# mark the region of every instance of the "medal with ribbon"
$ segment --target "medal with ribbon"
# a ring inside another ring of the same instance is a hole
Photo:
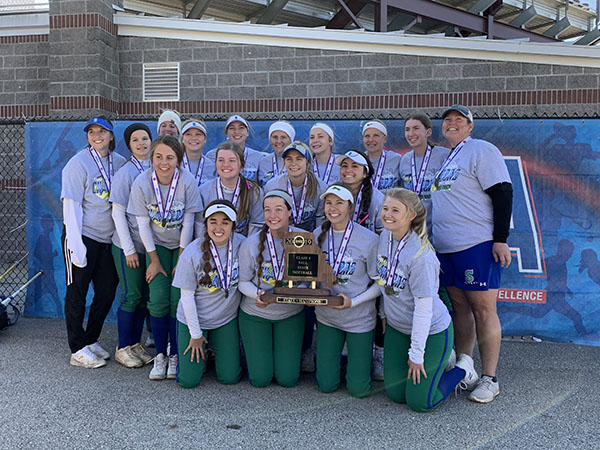
[[[130,159],[131,162],[138,171],[141,174],[144,170],[144,168],[142,164],[136,157],[132,155]]]
[[[231,201],[236,209],[238,204],[240,193],[240,181],[241,179],[238,175],[238,179],[234,191],[233,196]],[[216,191],[218,200],[223,200],[225,199],[224,195],[223,188],[220,178],[216,178]]]
[[[382,177],[383,171],[386,161],[387,155],[385,150],[382,150],[382,153],[380,158],[378,164],[374,178],[372,178],[372,184],[375,188],[379,188],[380,181]]]
[[[292,208],[292,216],[295,224],[300,224],[301,222],[305,206],[307,193],[306,185],[307,185],[308,176],[306,176],[303,184],[301,197],[300,201],[300,205],[296,208],[296,200],[294,194],[293,188],[291,182],[288,177],[287,186],[287,190],[290,195],[293,201]]]
[[[323,177],[320,176],[318,166],[318,162],[315,160],[313,168],[313,172],[326,183],[328,183],[332,171],[333,165],[335,161],[335,157],[331,154],[330,154]]]
[[[425,175],[432,152],[432,148],[428,145],[422,161],[418,176],[416,172],[416,165],[414,149],[411,161],[411,180],[412,190],[418,195],[420,195],[422,191],[425,178]]]
[[[167,216],[170,212],[174,199],[180,175],[179,169],[176,168],[170,184],[166,202],[166,204],[163,204],[162,196],[156,172],[154,169],[152,172],[152,182],[155,198],[156,199],[162,228],[166,227],[167,221]]]
[[[393,237],[390,231],[388,242],[388,262],[385,290],[385,294],[389,295],[393,295],[393,280],[396,269],[398,264],[399,258],[400,253],[407,243],[410,231],[405,234],[405,236],[400,240],[392,259]]]
[[[273,177],[280,175],[280,173],[278,167],[278,159],[275,153],[273,153],[272,157],[272,161]],[[281,174],[286,173],[286,169],[284,164],[281,171]]]
[[[452,161],[458,154],[464,145],[472,139],[469,135],[468,137],[455,147],[448,156],[440,168],[437,172],[434,178],[434,182],[431,188],[431,192],[437,190],[439,183],[439,178],[442,173],[449,165]]]
[[[225,296],[227,298],[229,294],[229,288],[231,284],[232,275],[233,271],[233,232],[229,238],[228,242],[227,257],[227,265],[226,270],[224,270],[217,250],[212,240],[209,241],[211,254],[215,263],[217,270],[222,289],[224,290]]]
[[[355,200],[355,207],[353,215],[353,221],[358,222],[359,215],[362,198],[362,193],[363,187],[361,184],[361,186]]]
[[[346,250],[349,243],[350,238],[353,231],[353,222],[349,221],[344,232],[342,240],[339,247],[336,255],[334,249],[334,237],[333,228],[330,228],[328,234],[328,255],[330,266],[333,261],[332,269],[335,276],[337,276],[341,265],[342,260]]]
[[[276,281],[280,281],[283,279],[284,265],[284,255],[283,251],[280,259],[278,258],[273,237],[270,230],[268,230],[266,238],[267,238],[267,244],[270,257],[273,269],[274,275]]]
[[[107,190],[110,194],[111,186],[111,180],[113,175],[114,175],[112,154],[109,151],[108,158],[108,174],[102,164],[101,158],[97,151],[92,147],[88,147],[88,148],[91,155],[101,175],[104,180]]]
[[[200,186],[203,172],[204,165],[205,161],[204,156],[202,156],[199,161],[199,163],[194,176],[197,181],[197,186]],[[183,158],[183,162],[182,160],[183,167],[191,173],[191,165],[187,156],[188,155],[184,153]]]

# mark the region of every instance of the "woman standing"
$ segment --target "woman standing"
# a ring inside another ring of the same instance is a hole
[[[125,158],[113,153],[115,142],[112,123],[102,115],[89,120],[84,127],[89,145],[72,157],[68,162],[62,172],[61,199],[63,203],[63,214],[64,228],[62,236],[66,270],[65,316],[69,346],[71,351],[70,364],[86,368],[103,367],[110,356],[97,342],[105,319],[114,300],[118,279],[111,253],[111,241],[114,230],[109,199],[114,173],[124,164]],[[90,310],[86,329],[83,328],[86,298],[90,283],[94,285],[94,296]]]
[[[223,384],[234,384],[238,382],[241,374],[239,345],[238,310],[241,295],[238,290],[239,270],[238,250],[245,237],[233,232],[236,215],[233,205],[228,200],[217,200],[207,205],[204,213],[206,234],[189,244],[180,256],[173,284],[182,291],[177,311],[178,328],[179,368],[177,379],[178,384],[185,388],[194,388],[200,383],[204,371],[206,343],[210,343],[215,355],[215,364],[218,381]]]
[[[432,223],[431,190],[436,174],[450,153],[449,149],[429,143],[432,132],[432,124],[427,115],[418,113],[411,116],[405,122],[405,137],[412,149],[403,156],[400,166],[400,175],[404,187],[416,193],[424,204],[427,212],[427,230],[430,237],[432,237]]]
[[[274,376],[280,386],[289,387],[296,385],[300,372],[301,349],[304,331],[304,314],[302,305],[268,304],[262,301],[262,295],[271,291],[277,282],[283,279],[284,254],[282,240],[287,231],[303,231],[290,226],[290,219],[292,212],[292,199],[287,192],[280,190],[273,190],[266,193],[263,203],[265,224],[260,232],[252,235],[240,245],[239,258],[243,263],[240,268],[240,281],[239,288],[243,295],[239,317],[240,331],[247,361],[250,383],[257,388],[269,385]]]
[[[237,212],[236,232],[246,236],[258,231],[263,225],[262,203],[263,191],[254,180],[246,178],[242,173],[246,163],[244,153],[238,145],[232,142],[224,142],[218,146],[215,153],[216,157],[216,169],[218,177],[200,186],[200,194],[202,201],[202,205],[207,205],[215,200],[230,200]],[[202,227],[196,226],[196,235],[203,235]]]
[[[177,368],[176,314],[179,297],[179,290],[171,285],[173,276],[179,255],[192,239],[194,224],[194,215],[201,209],[198,189],[194,177],[188,172],[179,168],[183,159],[183,149],[177,139],[169,135],[162,135],[153,141],[151,147],[152,170],[146,171],[133,182],[127,212],[136,216],[142,242],[147,253],[146,281],[150,284],[150,299],[148,305],[156,347],[157,355],[154,360],[154,366],[149,375],[150,380],[175,379]],[[170,336],[170,355],[167,359],[166,353]]]
[[[367,157],[363,152],[352,150],[343,155],[336,156],[336,163],[340,168],[340,178],[350,189],[354,196],[354,210],[352,216],[353,221],[366,228],[379,234],[383,229],[380,213],[384,195],[372,185],[373,167]]]
[[[389,189],[400,185],[399,173],[399,169],[402,156],[385,148],[385,144],[388,138],[388,132],[384,123],[376,119],[369,121],[363,126],[362,133],[363,144],[371,163],[375,170],[372,179],[373,186],[383,192]]]
[[[339,168],[335,163],[335,158],[333,154],[333,147],[335,139],[335,135],[332,128],[328,125],[324,123],[315,123],[310,130],[309,141],[309,146],[313,154],[314,160],[313,167],[313,171],[317,177],[327,185],[329,185],[334,182],[339,181]]]
[[[269,140],[273,153],[264,155],[260,161],[258,176],[259,182],[261,186],[265,186],[267,182],[285,172],[285,167],[282,155],[284,149],[295,139],[295,131],[292,125],[286,121],[273,122],[269,129]]]
[[[246,141],[249,135],[250,125],[241,115],[233,115],[228,118],[225,125],[225,134],[228,140],[233,143],[238,145],[243,151],[245,164],[242,173],[245,178],[258,182],[258,170],[261,159],[265,154],[247,146]],[[214,161],[216,156],[216,149],[209,152],[206,156]]]
[[[378,284],[372,281],[377,278],[376,261],[377,235],[363,227],[355,225],[351,219],[354,209],[354,197],[349,188],[342,183],[333,183],[321,197],[325,203],[326,222],[314,231],[318,245],[327,255],[326,260],[333,269],[336,281],[331,291],[333,295],[340,295],[345,299],[341,306],[316,307],[317,331],[317,368],[316,375],[318,387],[322,392],[334,392],[340,385],[340,361],[344,344],[347,343],[348,357],[346,385],[350,394],[355,397],[365,397],[371,392],[371,364],[373,337],[376,319],[375,299],[379,294]]]
[[[384,377],[386,392],[393,401],[408,404],[413,410],[422,412],[429,411],[443,401],[454,389],[465,375],[465,371],[457,367],[448,372],[444,372],[451,354],[453,342],[453,329],[451,319],[447,309],[438,296],[439,278],[439,263],[428,240],[425,221],[426,210],[416,194],[406,189],[394,188],[386,192],[382,213],[385,230],[380,236],[377,257],[378,282],[383,296],[387,323],[385,331],[385,354]]]
[[[269,181],[265,187],[265,192],[278,189],[287,191],[292,199],[291,205],[292,209],[292,223],[306,231],[311,231],[323,222],[323,204],[320,198],[321,193],[325,191],[327,187],[325,183],[317,178],[311,170],[311,161],[310,150],[303,142],[295,141],[287,147],[282,154],[287,172]]]
[[[116,230],[113,236],[112,252],[119,278],[121,288],[117,319],[118,323],[118,344],[114,359],[122,365],[129,368],[135,368],[151,362],[152,358],[140,343],[144,321],[147,313],[148,287],[145,277],[145,251],[140,236],[135,216],[126,212],[132,185],[135,179],[143,172],[149,168],[150,145],[152,140],[149,128],[141,123],[135,123],[125,128],[124,141],[131,153],[131,157],[115,175],[110,196],[112,207],[112,215]]]
[[[447,289],[452,302],[456,352],[458,356],[456,365],[467,372],[463,383],[467,389],[474,389],[469,396],[470,400],[483,403],[491,402],[499,393],[499,386],[496,375],[501,339],[501,328],[496,308],[496,300],[503,267],[509,267],[511,256],[507,241],[512,211],[512,186],[507,168],[500,151],[490,142],[470,138],[474,125],[471,110],[461,105],[454,105],[443,113],[442,133],[452,146],[452,150],[435,176],[431,190],[434,244],[440,260],[442,276],[441,282]],[[473,366],[472,356],[476,337],[482,364],[482,376],[480,380]]]
[[[203,155],[203,149],[206,143],[207,135],[207,128],[203,121],[192,118],[184,122],[182,126],[182,134],[181,141],[184,151],[184,155],[182,163],[182,167],[190,172],[196,180],[198,186],[215,178],[215,166],[213,161]]]

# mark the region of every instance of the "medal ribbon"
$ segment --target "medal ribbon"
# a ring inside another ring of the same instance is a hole
[[[413,149],[413,153],[411,163],[411,173],[412,189],[417,195],[421,195],[423,185],[425,178],[425,174],[432,152],[432,148],[428,145],[422,161],[418,176],[417,178],[416,169],[415,154]]]
[[[333,165],[335,161],[335,157],[331,153],[328,161],[323,178],[322,176],[321,178],[320,176],[318,166],[318,162],[315,160],[313,168],[313,172],[326,183],[328,183],[332,171]]]
[[[287,191],[292,197],[293,202],[292,207],[292,214],[295,225],[301,223],[301,221],[305,206],[307,193],[306,185],[307,185],[308,176],[306,176],[303,184],[301,197],[300,204],[298,208],[296,206],[296,202],[291,182],[288,177],[287,186]]]
[[[211,254],[215,263],[220,281],[222,289],[227,290],[229,289],[231,283],[233,266],[233,232],[229,238],[228,243],[227,258],[227,262],[226,275],[224,272],[220,258],[217,250],[212,240],[209,241]]]
[[[407,232],[398,245],[392,260],[393,237],[390,231],[388,242],[388,269],[386,279],[386,286],[393,287],[393,279],[398,263],[400,253],[405,246],[408,240],[409,232]]]
[[[144,169],[141,163],[136,157],[132,155],[130,161],[131,159],[131,162],[138,171],[141,174],[144,170]]]
[[[91,155],[105,182],[108,191],[110,194],[111,186],[111,179],[114,174],[112,154],[109,151],[108,158],[108,175],[102,164],[101,158],[97,151],[92,147],[88,147],[88,148]]]
[[[334,260],[333,269],[333,273],[337,276],[340,266],[351,236],[353,229],[353,222],[349,221],[344,233],[341,244],[339,246],[337,255],[335,255],[335,261],[334,258],[334,243],[333,228],[329,228],[328,239],[328,256],[330,264]]]
[[[276,281],[279,281],[283,279],[284,265],[284,251],[280,259],[278,259],[274,241],[270,230],[268,230],[267,235],[267,241],[269,253],[271,260],[272,265],[275,278]]]
[[[362,193],[363,187],[361,184],[361,186],[358,193],[356,197],[355,203],[356,203],[353,215],[353,221],[358,222],[358,217],[360,212],[360,208],[362,199]]]
[[[199,163],[198,167],[194,176],[197,181],[199,187],[200,186],[203,172],[204,165],[205,161],[204,156],[202,156],[199,162]],[[184,153],[182,164],[183,164],[183,167],[191,173],[191,165],[187,156],[188,155]]]
[[[468,137],[454,148],[448,156],[436,174],[434,179],[436,184],[438,180],[438,179],[441,174],[448,166],[457,155],[464,145],[472,139],[469,135]]]
[[[179,179],[180,175],[179,171],[176,167],[173,177],[169,186],[169,189],[166,204],[163,204],[162,196],[159,185],[158,179],[155,170],[152,171],[152,183],[156,201],[160,216],[162,220],[164,226],[165,226],[167,213],[170,212],[171,207],[174,200],[175,194]]]
[[[379,186],[386,160],[387,157],[386,150],[382,150],[382,153],[380,158],[378,164],[375,177],[371,180],[372,184],[375,188],[379,188]]]
[[[278,165],[278,159],[275,153],[274,152],[272,156],[272,160],[273,176],[275,177],[286,172],[285,164],[282,168],[281,173],[279,172]]]
[[[231,202],[234,206],[236,209],[239,200],[240,192],[240,181],[241,179],[238,175],[238,178]],[[219,177],[216,181],[216,187],[217,197],[220,201],[225,199],[222,185],[220,178]]]

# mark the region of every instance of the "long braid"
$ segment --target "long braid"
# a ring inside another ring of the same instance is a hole
[[[202,258],[204,262],[203,267],[204,274],[199,283],[204,286],[207,286],[211,284],[211,280],[210,273],[213,269],[211,263],[210,243],[210,239],[209,235],[206,230],[204,234],[204,239],[201,245],[201,249],[203,253]]]
[[[257,286],[260,288],[261,279],[263,274],[262,265],[264,261],[263,252],[265,249],[265,244],[267,233],[269,229],[265,223],[261,229],[259,233],[259,237],[258,254],[256,261],[257,267],[256,278],[257,276]]]
[[[325,220],[321,226],[321,231],[317,239],[317,244],[319,248],[322,248],[325,238],[328,232],[331,227],[331,223],[328,219],[326,220]]]
[[[358,218],[358,222],[360,222],[365,218],[369,211],[371,205],[373,192],[373,187],[371,181],[372,175],[368,174],[366,178],[363,180],[362,187],[362,198]],[[374,224],[375,218],[371,218]]]

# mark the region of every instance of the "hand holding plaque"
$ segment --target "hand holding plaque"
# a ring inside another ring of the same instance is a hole
[[[322,282],[328,287],[332,286],[335,279],[332,268],[325,260],[325,255],[317,245],[313,233],[309,232],[287,232],[283,237],[284,257],[284,268],[283,281],[288,283],[288,287],[275,287],[272,292],[262,295],[262,301],[266,303],[299,304],[314,306],[338,306],[343,304],[344,300],[341,295],[332,295],[329,289],[316,287],[316,282]],[[311,283],[311,287],[307,288],[292,287],[293,281],[306,281]]]

